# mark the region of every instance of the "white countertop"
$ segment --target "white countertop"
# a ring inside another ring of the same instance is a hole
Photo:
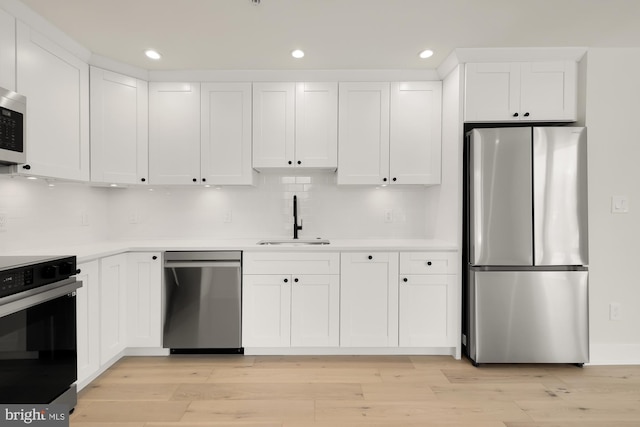
[[[257,242],[265,239],[249,238],[241,239],[197,240],[158,240],[118,241],[103,241],[80,245],[57,245],[53,247],[39,247],[31,249],[4,253],[1,255],[76,255],[79,263],[125,252],[186,250],[229,250],[282,252],[317,251],[329,252],[334,251],[452,251],[459,250],[454,243],[435,239],[330,239],[330,245],[258,245]]]

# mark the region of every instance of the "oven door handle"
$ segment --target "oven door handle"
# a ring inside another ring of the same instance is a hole
[[[82,282],[77,280],[73,277],[68,279],[18,294],[11,295],[0,300],[0,317],[6,316],[59,297],[73,293],[82,286]]]

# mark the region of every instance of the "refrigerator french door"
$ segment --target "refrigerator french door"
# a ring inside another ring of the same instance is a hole
[[[467,356],[475,363],[584,363],[589,361],[588,338],[588,267],[586,128],[560,126],[556,127],[519,127],[474,129],[467,133],[465,149],[465,258],[467,269],[465,273],[463,343]]]

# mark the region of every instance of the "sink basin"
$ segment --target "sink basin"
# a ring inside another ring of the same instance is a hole
[[[314,245],[326,245],[330,244],[330,241],[325,239],[321,239],[285,239],[263,240],[258,242],[257,245],[289,245],[293,246]]]

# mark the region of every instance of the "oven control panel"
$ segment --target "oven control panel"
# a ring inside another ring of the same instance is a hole
[[[68,278],[76,273],[76,256],[48,260],[26,265],[22,265],[0,269],[0,298],[4,297],[60,281]]]

